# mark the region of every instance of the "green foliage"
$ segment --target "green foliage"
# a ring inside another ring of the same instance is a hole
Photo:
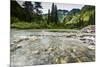
[[[57,6],[55,4],[55,24],[58,24],[58,17]]]
[[[14,23],[20,22],[19,21],[19,19],[15,17],[11,17],[11,24]]]
[[[50,22],[50,17],[51,19],[50,14],[50,8],[48,11],[48,15],[47,24],[51,23]]]
[[[53,2],[52,6],[51,15],[51,22],[55,24],[58,24],[58,12],[56,11],[58,11],[57,7]]]
[[[20,21],[31,22],[42,20],[42,11],[38,9],[41,9],[42,7],[40,2],[35,2],[35,4],[31,4],[33,3],[31,1],[27,1],[23,2],[22,6],[23,4],[23,7],[19,5],[16,1],[11,1],[11,17],[15,17],[19,19]],[[12,23],[12,22],[11,21],[11,23]]]
[[[47,24],[47,22],[42,22],[38,23],[34,22],[28,23],[30,22],[19,22],[11,24],[12,29],[13,28],[24,29],[46,29],[44,28],[51,29],[66,29],[64,28],[68,29],[67,28],[63,23],[56,24],[58,25],[51,23]]]
[[[28,18],[26,18],[28,22],[31,22],[33,18],[33,14],[32,16],[33,12],[33,3],[32,5],[31,1],[25,1],[23,4],[25,12],[25,16]]]
[[[55,10],[54,12],[55,7],[53,2],[52,6],[51,15],[51,22],[54,22],[54,18]]]
[[[21,8],[21,6],[15,1],[11,1],[11,18],[15,17],[19,19],[19,20],[23,20],[24,17],[26,20],[25,12],[23,8]]]
[[[81,17],[80,22],[82,21],[84,23],[80,26],[82,27],[90,25],[94,25],[95,23],[95,6],[92,6],[86,5],[82,8],[80,16],[80,19]]]
[[[64,22],[68,27],[73,28],[82,28],[89,25],[94,25],[95,23],[95,6],[86,5],[80,10],[82,11],[78,12],[76,10],[76,15],[75,12],[75,11],[70,10],[72,11],[69,13],[67,13],[69,14],[65,17]],[[74,13],[73,13],[73,12],[74,12]]]
[[[11,26],[12,28],[27,29],[47,29],[45,28],[50,29],[69,29],[67,28],[72,29],[79,29],[89,25],[94,25],[95,23],[95,6],[87,5],[84,6],[81,10],[79,9],[73,9],[70,11],[66,10],[62,10],[58,9],[60,10],[57,9],[57,4],[56,6],[53,2],[51,9],[51,12],[49,8],[48,10],[48,14],[43,15],[42,12],[43,11],[39,9],[42,9],[41,2],[34,2],[34,3],[33,5],[31,1],[26,1],[23,3],[23,7],[19,5],[16,1],[11,1]]]

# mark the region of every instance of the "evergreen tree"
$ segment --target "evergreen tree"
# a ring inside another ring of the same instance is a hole
[[[34,9],[38,15],[41,15],[42,13],[42,11],[38,9],[42,9],[41,2],[35,2],[34,7]]]
[[[58,12],[57,7],[58,6],[54,5],[54,3],[52,4],[51,17],[51,22],[55,24],[59,23],[58,22]]]
[[[31,21],[33,20],[33,3],[32,5],[31,1],[25,1],[23,4],[25,11],[25,16],[27,17],[26,20],[30,22]]]
[[[11,18],[12,16],[11,20],[14,19],[12,20],[17,19],[20,21],[28,21],[29,22],[31,20],[29,12],[25,9],[20,6],[17,1],[11,1]]]
[[[42,9],[41,2],[35,2],[35,4],[31,4],[33,3],[30,1],[25,1],[23,4],[25,11],[26,9],[26,14],[25,15],[29,17],[25,19],[29,20],[27,21],[37,21],[38,22],[42,20],[42,11],[38,9]]]
[[[55,4],[55,24],[58,24],[58,17],[57,6]]]
[[[32,5],[31,1],[25,1],[23,4],[24,8],[32,13],[33,9],[33,3]]]
[[[55,17],[55,7],[53,2],[52,6],[51,15],[51,21],[53,24]]]
[[[41,2],[35,2],[34,7],[34,11],[37,12],[33,15],[35,15],[35,21],[39,23],[40,23],[41,20],[42,22],[42,11],[39,9],[42,9]]]
[[[50,22],[50,9],[48,9],[48,15],[47,24],[51,23]]]

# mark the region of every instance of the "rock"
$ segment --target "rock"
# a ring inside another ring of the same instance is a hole
[[[17,50],[18,49],[23,47],[21,46],[13,46],[13,48],[12,46],[10,50],[12,51],[12,52]]]
[[[37,50],[38,51],[32,51],[33,54],[39,54],[41,53]]]
[[[85,38],[81,38],[80,40],[85,41],[86,39]]]
[[[48,48],[48,51],[55,51],[57,49],[55,48]]]
[[[91,43],[88,44],[90,45],[95,45],[95,43],[93,42]]]
[[[72,38],[76,37],[76,34],[72,34],[65,36],[68,38]]]
[[[27,38],[30,39],[28,40],[34,41],[38,39],[39,38],[35,36],[31,36]]]
[[[93,45],[89,45],[88,48],[94,50],[95,48],[95,46]]]
[[[80,57],[79,61],[80,60],[82,62],[87,62],[91,60],[87,57]]]
[[[15,43],[11,43],[10,47],[11,45],[11,48],[14,44],[15,46]]]
[[[74,53],[70,53],[73,58],[75,58],[76,57]]]
[[[17,43],[21,42],[25,40],[28,40],[28,38],[24,38],[26,39],[18,39],[13,41],[13,43]]]
[[[94,41],[96,39],[93,37],[84,37],[84,39],[90,40]]]
[[[90,25],[86,27],[81,30],[82,32],[87,33],[95,33],[95,25]]]
[[[11,63],[16,65],[17,63],[25,65],[37,65],[42,64],[40,65],[49,64],[56,64],[69,63],[84,62],[84,61],[89,62],[93,61],[94,60],[90,60],[92,59],[90,58],[95,59],[95,45],[93,45],[95,41],[94,42],[95,38],[93,33],[91,36],[91,33],[76,33],[78,34],[70,32],[69,33],[65,32],[65,34],[60,32],[61,33],[57,32],[45,32],[45,31],[41,33],[42,32],[31,32],[31,34],[33,35],[29,36],[30,33],[28,30],[27,34],[28,32],[29,34],[24,37],[25,36],[19,37],[21,36],[16,35],[16,37],[12,37],[11,50],[11,61],[12,59]],[[16,42],[13,41],[15,40]],[[15,33],[14,34],[15,36]],[[64,35],[66,36],[63,36]],[[19,38],[16,38],[17,37]]]

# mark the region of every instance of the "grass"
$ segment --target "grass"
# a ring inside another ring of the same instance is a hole
[[[53,32],[60,31],[67,31],[65,30],[57,30],[60,29],[68,29],[66,30],[71,29],[76,29],[77,30],[79,28],[71,28],[61,23],[57,24],[58,25],[54,24],[48,24],[44,22],[45,23],[41,23],[31,22],[15,22],[17,23],[13,23],[11,24],[11,28],[22,29],[55,29],[53,30],[49,30]]]
[[[11,24],[11,28],[24,29],[33,29],[31,28],[35,29],[33,28],[39,28],[39,25],[31,23],[23,22],[19,22]]]

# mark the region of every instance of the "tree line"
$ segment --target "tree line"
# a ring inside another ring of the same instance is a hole
[[[15,1],[11,1],[11,17],[15,17],[19,19],[20,21],[33,22],[40,20],[41,22],[42,18],[42,11],[39,9],[42,9],[41,3],[39,2],[35,2],[33,5],[31,1],[27,1],[23,2],[22,6],[21,6]],[[23,8],[22,9],[22,7],[23,7]]]
[[[16,1],[11,1],[11,17],[15,17],[19,19],[20,21],[33,22],[37,22],[38,23],[43,22],[43,17],[42,13],[43,13],[41,9],[43,9],[41,5],[41,2],[34,2],[34,3],[33,5],[31,1],[27,1],[23,2],[22,7],[23,5],[23,9]],[[58,6],[54,5],[54,3],[52,4],[52,8],[51,13],[49,8],[48,10],[48,15],[47,24],[52,23],[53,23],[57,24],[58,22],[58,16],[57,11],[57,7]]]
[[[47,21],[48,25],[50,23],[58,24],[58,14],[57,9],[58,11],[57,7],[58,6],[53,3],[52,6],[51,12],[50,14],[50,9],[48,9],[48,17]]]
[[[46,28],[80,28],[84,27],[88,25],[95,25],[95,6],[87,5],[86,4],[83,8],[82,6],[82,9],[73,9],[70,11],[69,11],[58,9],[56,4],[52,3],[52,6],[50,8],[52,9],[48,9],[48,12],[45,16],[42,11],[43,7],[42,8],[41,2],[34,2],[34,3],[30,1],[24,1],[22,5],[18,4],[18,2],[16,1],[11,1],[11,24],[15,25],[13,26],[19,26],[16,24],[20,22],[20,24],[23,22],[27,23],[26,22],[30,24],[28,25],[32,25],[29,23],[36,23],[33,25],[35,29],[35,24],[36,26],[36,27],[41,28],[41,27]],[[63,17],[63,18],[63,20],[61,23],[60,19],[62,19],[62,18],[59,17]],[[63,12],[63,15],[59,13],[62,12]],[[24,23],[23,26],[25,26]],[[20,26],[22,26],[21,24]]]

